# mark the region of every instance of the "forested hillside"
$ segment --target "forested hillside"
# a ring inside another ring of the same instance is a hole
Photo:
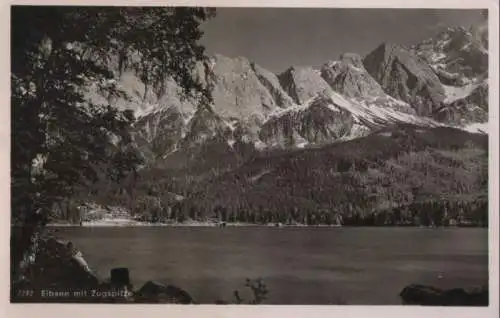
[[[347,225],[487,225],[488,208],[488,139],[485,135],[468,133],[456,129],[440,127],[428,129],[407,125],[380,131],[367,137],[313,149],[297,150],[293,152],[268,152],[255,155],[239,168],[229,171],[214,170],[204,175],[193,175],[165,170],[143,171],[130,192],[115,190],[115,196],[102,196],[102,202],[125,205],[135,203],[129,207],[138,214],[154,215],[157,220],[204,220],[214,218],[220,221],[260,223],[279,222],[287,224],[329,224],[340,223]],[[149,204],[143,198],[149,198]],[[181,197],[173,195],[179,193]]]

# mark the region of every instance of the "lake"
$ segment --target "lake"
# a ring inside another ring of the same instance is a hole
[[[488,231],[482,228],[450,228],[438,229],[416,228],[282,228],[248,227],[209,228],[191,227],[70,227],[57,229],[57,236],[74,242],[75,246],[82,251],[91,268],[102,278],[107,278],[112,267],[129,267],[133,288],[139,288],[148,280],[179,286],[200,303],[212,303],[216,300],[230,301],[233,297],[233,291],[238,289],[245,300],[251,296],[244,286],[246,278],[262,278],[270,291],[265,304],[336,304],[395,305],[402,304],[398,293],[410,283],[427,284],[445,288],[477,286],[488,282]]]

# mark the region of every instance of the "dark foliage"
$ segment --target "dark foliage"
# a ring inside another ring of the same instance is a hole
[[[194,186],[187,199],[177,206],[179,211],[174,215],[206,217],[216,217],[223,221],[235,222],[301,224],[315,225],[322,224],[365,225],[421,225],[425,226],[456,225],[487,225],[488,202],[487,197],[487,167],[488,153],[486,137],[448,128],[423,129],[405,126],[375,134],[360,139],[316,149],[301,150],[290,153],[269,154],[254,158],[239,168]]]
[[[241,166],[230,170],[213,169],[203,174],[190,171],[160,168],[143,169],[135,183],[132,195],[114,190],[115,196],[104,196],[101,201],[110,204],[122,204],[133,201],[131,211],[150,220],[169,222],[193,219],[202,221],[211,218],[223,222],[241,222],[258,224],[277,223],[287,224],[369,226],[488,226],[487,171],[488,149],[487,137],[449,128],[423,129],[409,125],[381,131],[365,138],[319,148],[284,152],[278,151],[255,155]],[[174,194],[179,194],[185,199],[181,201],[173,200]]]
[[[12,222],[25,225],[24,238],[12,237],[14,264],[18,263],[28,247],[36,227],[44,223],[54,205],[79,195],[100,179],[107,178],[118,183],[134,176],[134,172],[142,162],[130,143],[129,126],[134,119],[131,111],[119,111],[108,104],[97,104],[85,98],[84,89],[89,85],[97,85],[99,92],[111,101],[113,97],[125,94],[116,85],[116,78],[124,67],[133,68],[146,83],[161,92],[165,77],[172,76],[184,89],[186,94],[199,96],[203,104],[211,100],[209,95],[192,76],[191,70],[197,60],[204,59],[204,48],[196,43],[202,35],[198,25],[215,13],[211,10],[203,8],[127,7],[106,7],[12,6],[11,48],[12,172]],[[118,73],[113,68],[113,61],[118,61]]]

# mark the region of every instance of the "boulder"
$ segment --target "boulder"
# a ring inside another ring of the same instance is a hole
[[[52,238],[39,239],[37,254],[34,261],[27,270],[27,274],[23,280],[18,282],[14,282],[12,288],[12,301],[29,302],[35,302],[39,301],[48,302],[61,302],[75,300],[73,291],[89,290],[99,288],[100,282],[96,275],[92,272],[83,258],[82,254],[74,248],[70,242],[66,242]],[[43,290],[57,292],[68,292],[68,296],[62,296],[52,297],[43,295]],[[29,290],[34,292],[28,297],[19,298],[20,294],[15,291]]]
[[[190,295],[185,291],[175,286],[170,285],[166,286],[152,281],[148,281],[143,285],[139,291],[135,293],[134,297],[136,302],[143,303],[164,303],[187,304],[193,304],[194,301]]]
[[[111,274],[110,283],[113,286],[122,287],[127,286],[131,286],[128,268],[113,268],[110,273]]]
[[[71,242],[66,242],[52,238],[40,241],[39,248],[33,270],[35,274],[32,278],[39,283],[55,285],[62,287],[96,287],[99,283],[97,277],[93,274],[83,258],[83,254],[74,248]]]
[[[400,294],[404,304],[411,305],[443,306],[488,306],[488,290],[485,288],[477,289],[469,291],[459,288],[444,290],[430,286],[413,284],[404,288]]]

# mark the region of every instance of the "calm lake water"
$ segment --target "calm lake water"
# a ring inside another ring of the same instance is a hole
[[[468,287],[488,283],[488,249],[486,229],[472,228],[425,229],[419,228],[267,228],[253,227],[231,228],[192,228],[173,227],[151,228],[144,227],[128,228],[76,228],[57,228],[57,237],[72,240],[83,253],[91,268],[101,277],[108,278],[110,269],[116,267],[129,267],[133,286],[139,289],[148,279],[181,287],[200,303],[212,303],[217,299],[231,301],[234,290],[238,289],[243,298],[251,296],[244,288],[245,278],[262,278],[268,287],[269,293],[266,304],[340,304],[394,305],[402,304],[398,295],[405,286],[412,283],[429,284],[441,287]]]

